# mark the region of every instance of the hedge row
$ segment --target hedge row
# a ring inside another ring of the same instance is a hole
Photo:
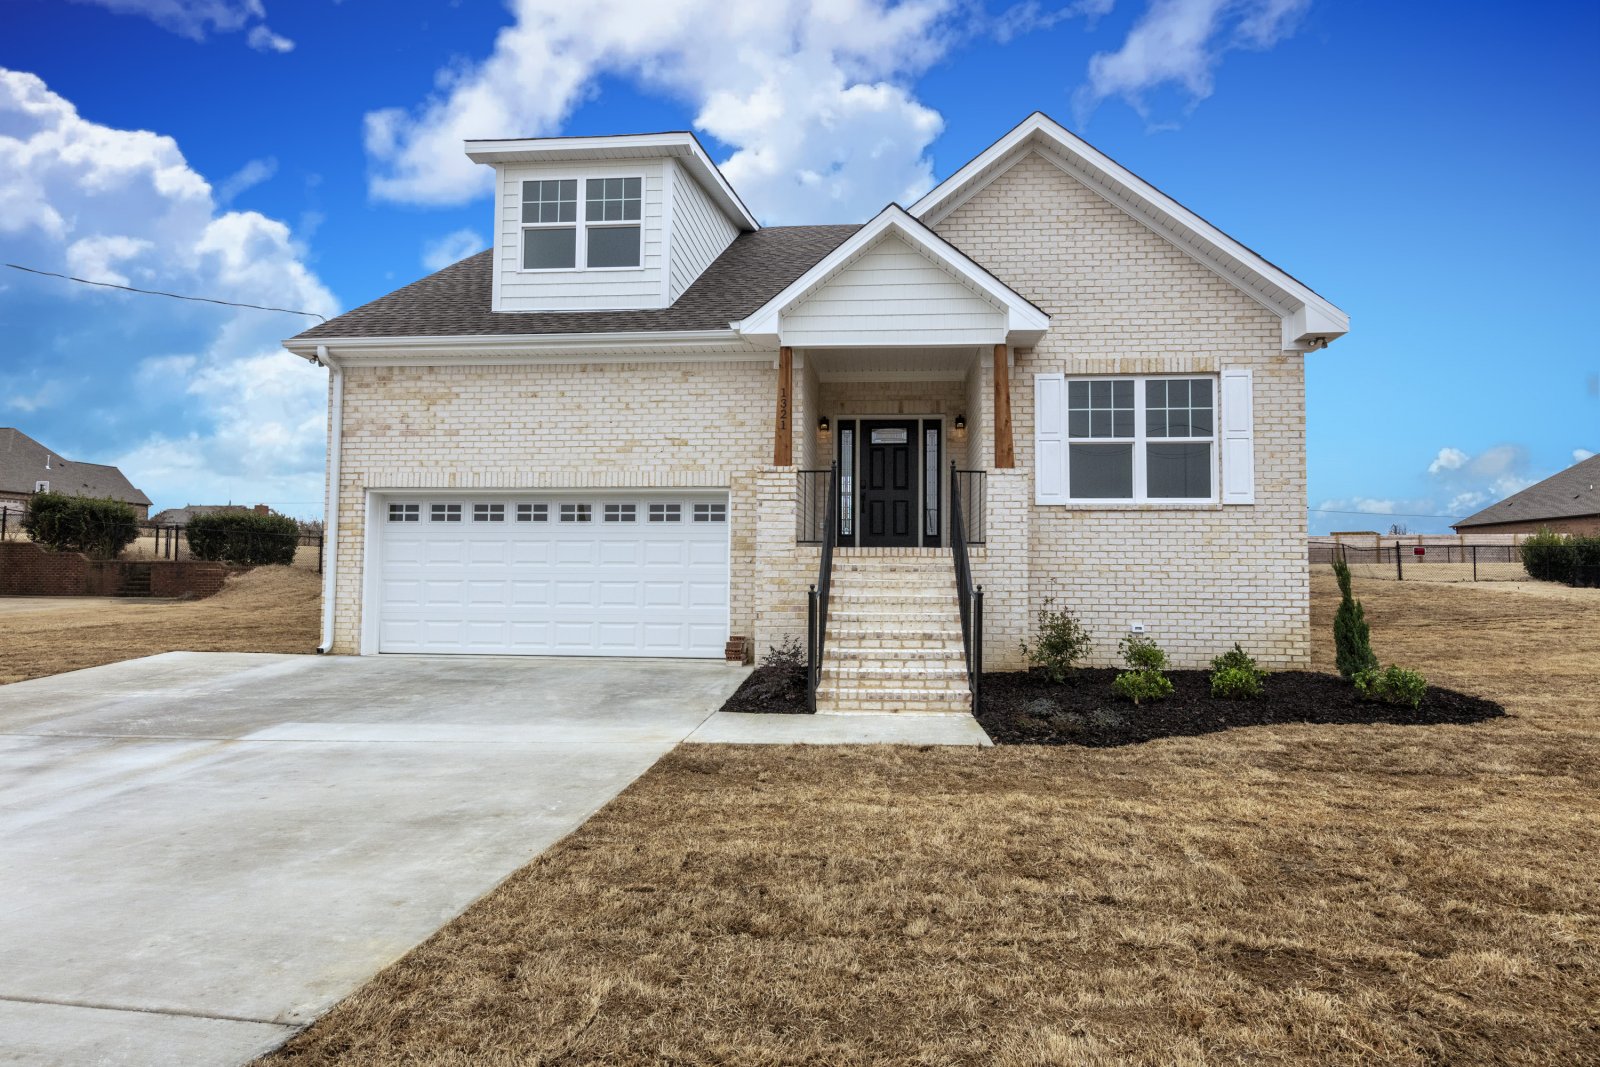
[[[1570,585],[1600,585],[1600,537],[1576,535],[1567,536],[1544,528],[1521,543],[1520,549],[1523,565],[1529,576],[1537,580],[1560,582]]]
[[[139,533],[137,515],[128,504],[115,500],[72,496],[58,493],[36,493],[31,499],[21,526],[31,540],[51,550],[81,552],[94,558],[112,559],[137,539]]]
[[[249,513],[202,514],[191,519],[185,532],[191,554],[195,559],[221,561],[246,565],[292,564],[300,539],[299,523],[285,515]]]

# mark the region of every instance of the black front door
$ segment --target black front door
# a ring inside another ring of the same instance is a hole
[[[860,427],[861,435],[860,544],[867,547],[914,546],[918,543],[917,515],[918,479],[917,422],[913,420],[863,420]]]

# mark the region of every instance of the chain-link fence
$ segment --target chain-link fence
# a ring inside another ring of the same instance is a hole
[[[1343,559],[1356,577],[1405,581],[1466,582],[1533,581],[1524,562],[1522,545],[1514,542],[1476,543],[1434,541],[1430,542],[1358,543],[1313,540],[1308,547],[1309,563],[1328,565]],[[1572,549],[1573,557],[1563,572],[1566,584],[1591,587],[1600,586],[1600,570]]]

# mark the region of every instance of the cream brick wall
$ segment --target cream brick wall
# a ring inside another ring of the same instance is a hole
[[[335,606],[334,652],[356,652],[359,646],[367,490],[406,488],[712,487],[730,490],[731,612],[733,634],[751,634],[757,608],[756,541],[758,484],[770,464],[775,373],[771,362],[346,368]]]
[[[1095,636],[1097,661],[1111,662],[1130,622],[1141,621],[1181,666],[1199,666],[1237,640],[1267,665],[1304,666],[1309,660],[1309,593],[1305,550],[1304,356],[1280,352],[1279,318],[1239,290],[1037,155],[1027,157],[939,223],[938,232],[1053,316],[1050,331],[1036,349],[1015,352],[1011,378],[1017,468],[1027,480],[1029,616],[1052,590],[1075,608]],[[1032,505],[1033,374],[1044,372],[1075,374],[1214,373],[1226,365],[1254,368],[1256,503],[1249,506],[1080,508]],[[976,570],[994,598],[1007,549],[991,542],[989,558]],[[998,512],[1012,505],[1009,491],[991,486],[990,537],[1008,527]],[[1015,661],[1016,635],[994,635],[990,665]],[[983,425],[993,416],[986,368]]]

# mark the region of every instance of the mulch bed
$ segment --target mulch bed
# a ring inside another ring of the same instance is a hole
[[[784,714],[810,714],[805,669],[769,665],[756,668],[718,710],[725,712]]]
[[[1211,697],[1208,672],[1196,670],[1170,671],[1175,693],[1165,699],[1136,706],[1115,696],[1110,689],[1116,669],[1083,669],[1068,684],[1054,684],[1040,672],[984,674],[980,723],[996,744],[1079,745],[1089,747],[1114,747],[1174,736],[1196,736],[1242,727],[1299,723],[1420,725],[1469,724],[1505,715],[1499,703],[1442,688],[1430,686],[1419,709],[1360,701],[1351,685],[1334,673],[1284,672],[1269,675],[1263,696],[1254,700],[1224,700]]]

